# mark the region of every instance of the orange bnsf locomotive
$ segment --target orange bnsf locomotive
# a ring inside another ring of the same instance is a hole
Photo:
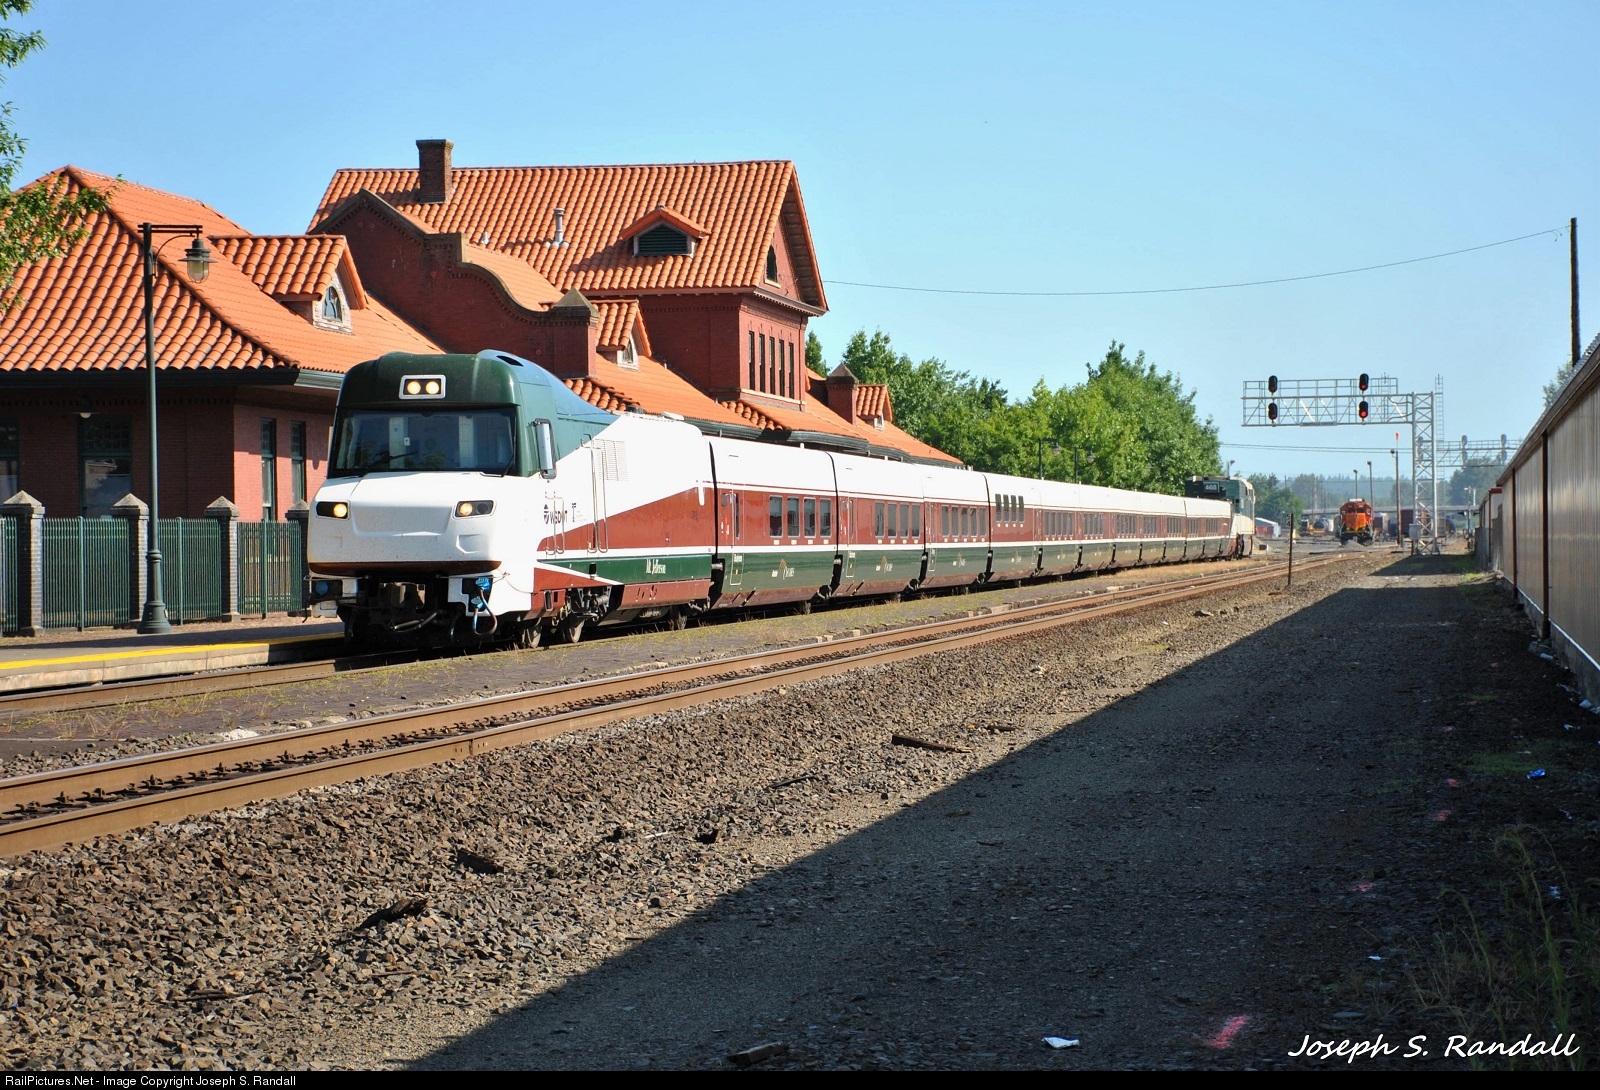
[[[1176,497],[1007,476],[702,434],[680,418],[597,409],[535,363],[487,350],[476,355],[388,355],[352,368],[341,386],[327,480],[315,496],[309,534],[310,601],[334,604],[352,639],[420,645],[505,640],[528,647],[548,638],[574,642],[591,626],[663,620],[680,627],[697,614],[788,603],[802,610],[824,601],[1060,575],[1096,569],[1246,555],[1253,549],[1253,502],[1240,514],[1242,480]]]

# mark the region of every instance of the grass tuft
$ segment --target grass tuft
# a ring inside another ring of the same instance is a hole
[[[1444,891],[1454,925],[1435,937],[1433,947],[1412,979],[1422,1007],[1451,1014],[1469,1040],[1514,1043],[1530,1033],[1535,1041],[1575,1032],[1581,1047],[1591,1046],[1600,1008],[1600,917],[1588,908],[1535,830],[1520,827],[1507,830],[1495,843],[1495,860],[1504,870],[1500,902],[1492,914],[1479,914],[1460,891]],[[1473,1058],[1475,1068],[1493,1065],[1522,1070],[1583,1070],[1586,1064],[1582,1050],[1571,1056],[1493,1056]]]

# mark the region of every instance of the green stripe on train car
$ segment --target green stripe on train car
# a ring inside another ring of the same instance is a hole
[[[992,571],[999,572],[1033,571],[1037,564],[1037,547],[1032,545],[996,545],[993,550],[994,554]]]
[[[670,555],[599,553],[596,554],[570,555],[547,561],[553,565],[600,578],[626,584],[711,578],[711,558],[708,554]]]
[[[836,551],[830,547],[807,549],[800,548],[758,552],[747,550],[742,553],[743,559],[741,579],[736,589],[742,592],[780,587],[821,587],[831,585]]]
[[[904,577],[907,581],[920,577],[923,552],[921,548],[904,548],[864,545],[857,547],[854,571],[854,582],[876,582]]]

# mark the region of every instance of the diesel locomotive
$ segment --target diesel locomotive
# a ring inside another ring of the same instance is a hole
[[[508,641],[528,648],[547,638],[576,642],[587,627],[661,620],[680,628],[697,614],[789,603],[801,611],[820,601],[1063,575],[1087,570],[1248,555],[1254,543],[1253,502],[1247,481],[1214,478],[1187,497],[1141,493],[707,435],[673,414],[615,413],[590,405],[541,367],[506,352],[486,351],[473,355],[390,355],[355,366],[342,381],[326,480],[314,498],[308,538],[309,601],[334,604],[353,640],[414,645]]]

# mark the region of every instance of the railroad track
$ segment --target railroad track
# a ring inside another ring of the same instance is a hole
[[[612,722],[717,701],[857,669],[1023,635],[1070,622],[1162,605],[1283,578],[1283,564],[1243,572],[1234,572],[884,631],[860,636],[492,697],[446,706],[135,757],[0,780],[0,856],[10,856],[287,795],[310,788],[413,769],[506,748]],[[1303,561],[1299,570],[1309,571],[1348,559],[1340,555]]]

